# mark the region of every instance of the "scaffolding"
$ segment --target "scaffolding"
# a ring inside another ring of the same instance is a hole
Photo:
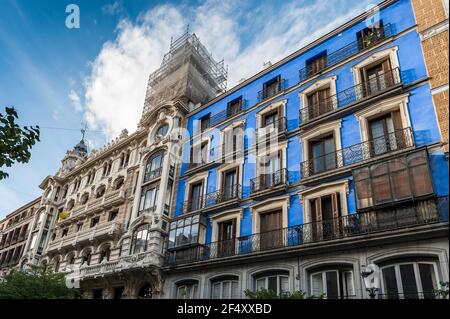
[[[190,33],[188,28],[184,34],[175,40],[171,39],[170,49],[168,53],[165,54],[160,68],[153,72],[149,78],[149,86],[153,88],[188,61],[195,62],[196,67],[205,81],[214,89],[216,94],[220,94],[226,91],[228,71],[228,67],[225,67],[223,58],[220,62],[215,61],[210,52],[201,43],[198,38],[194,33]]]

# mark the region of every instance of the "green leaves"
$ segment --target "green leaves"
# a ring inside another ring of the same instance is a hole
[[[23,271],[12,270],[9,274],[5,276],[4,281],[0,282],[0,299],[50,299],[73,298],[79,297],[79,291],[75,289],[68,289],[65,283],[65,275],[62,273],[55,273],[52,269],[52,267],[47,266],[27,265],[28,269]]]
[[[0,180],[1,180],[9,176],[7,173],[1,170],[2,167],[11,167],[15,162],[22,163],[27,163],[31,156],[30,150],[35,143],[40,140],[40,131],[39,126],[33,127],[24,126],[22,129],[18,124],[15,123],[18,118],[18,114],[14,108],[6,107],[5,110],[5,115],[0,113]]]

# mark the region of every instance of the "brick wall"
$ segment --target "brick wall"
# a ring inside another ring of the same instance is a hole
[[[437,116],[443,140],[446,144],[445,147],[445,151],[448,152],[449,150],[448,144],[449,138],[449,91],[447,90],[442,92],[441,92],[434,95],[433,98],[436,109]]]
[[[447,0],[411,0],[419,30],[417,31],[421,32],[441,22],[447,18],[445,10],[443,1],[449,1]]]

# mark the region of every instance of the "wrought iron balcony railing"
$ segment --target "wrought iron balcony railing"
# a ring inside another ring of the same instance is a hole
[[[335,169],[350,165],[391,152],[412,147],[414,144],[411,128],[408,127],[404,129],[395,131],[384,136],[378,137],[371,140],[350,146],[346,148],[301,162],[301,168],[302,178],[304,178]]]
[[[236,104],[236,106],[232,108],[227,106],[226,109],[212,116],[210,120],[210,126],[214,126],[222,122],[228,118],[232,117],[236,115],[245,109],[246,105],[246,100],[241,100],[240,103]]]
[[[380,293],[376,295],[377,300],[378,299],[440,299],[440,298],[435,291],[422,292],[414,291],[400,293],[396,291],[392,291],[390,292]]]
[[[430,199],[394,206],[384,209],[374,210],[369,212],[357,213],[323,221],[307,223],[231,239],[223,241],[213,242],[180,250],[171,250],[166,257],[167,265],[205,261],[218,258],[247,255],[252,253],[321,242],[346,239],[347,238],[378,233],[443,222],[448,222],[448,196],[435,199]],[[447,206],[441,204],[441,200],[447,201]]]
[[[300,109],[300,113],[301,125],[322,115],[330,113],[338,109],[348,105],[379,94],[402,83],[401,73],[398,67],[384,72],[372,78],[359,84],[349,88],[314,104],[306,106]]]
[[[391,24],[386,24],[383,28],[381,32],[377,32],[372,34],[370,38],[358,40],[351,43],[327,55],[327,63],[323,68],[319,69],[312,65],[309,65],[299,71],[299,81],[301,82],[317,74],[326,69],[335,65],[351,56],[368,49],[378,44],[388,38],[394,35],[393,28]]]
[[[287,82],[285,79],[281,79],[281,80],[277,82],[275,86],[272,87],[272,89],[267,88],[260,91],[258,93],[257,99],[258,103],[262,102],[267,99],[278,94],[279,93],[283,90],[287,88]]]
[[[153,170],[149,172],[146,172],[144,176],[144,183],[148,182],[152,180],[161,176],[162,172],[162,167],[160,167],[158,168]]]
[[[234,200],[240,200],[241,196],[241,185],[237,184],[218,190],[214,192],[207,193],[206,195],[190,199],[184,202],[183,207],[183,212],[186,213],[209,208]]]
[[[287,185],[288,181],[288,176],[287,169],[282,169],[273,173],[260,174],[259,177],[254,178],[250,180],[251,193],[255,193],[266,190],[272,189],[279,186]]]

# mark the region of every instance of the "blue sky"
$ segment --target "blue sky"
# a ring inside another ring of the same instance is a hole
[[[11,175],[8,179],[0,181],[0,218],[37,197],[41,192],[38,186],[45,176],[55,174],[66,151],[79,141],[81,123],[86,122],[90,130],[86,135],[91,149],[99,147],[119,134],[124,127],[134,132],[142,108],[148,75],[159,66],[163,55],[167,50],[171,38],[182,34],[188,24],[217,59],[224,58],[229,67],[228,88],[261,70],[264,62],[275,62],[367,9],[378,1],[352,0],[315,1],[311,0],[253,1],[210,1],[93,0],[0,0],[0,107],[13,106],[18,110],[21,124],[37,124],[41,126],[41,141],[33,148],[31,161],[27,164],[18,164],[7,170]],[[80,7],[80,29],[69,29],[65,27],[66,7],[71,2]]]

